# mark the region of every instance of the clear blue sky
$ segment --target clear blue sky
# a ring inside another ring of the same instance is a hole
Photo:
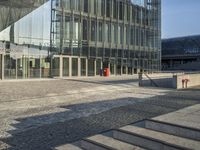
[[[199,34],[200,36],[200,0],[161,0],[162,2],[162,38],[180,37],[181,36],[195,35]]]

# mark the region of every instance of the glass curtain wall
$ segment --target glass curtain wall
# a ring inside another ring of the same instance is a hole
[[[131,68],[137,70],[158,70],[160,63],[160,43],[161,45],[160,36],[160,0],[100,0],[52,0],[43,5],[0,32],[0,41],[4,41],[8,44],[5,45],[6,51],[4,54],[4,74],[5,78],[37,78],[53,76],[58,76],[60,72],[61,62],[63,67],[63,76],[67,76],[71,73],[72,76],[85,75],[93,76],[98,73],[100,64],[109,64],[111,74],[115,73],[119,74],[131,72]],[[65,55],[72,58],[68,59],[59,60],[59,55]],[[51,1],[53,6],[51,10]],[[78,58],[81,58],[79,62]]]
[[[51,23],[50,18],[51,7],[51,3],[47,2],[30,13],[27,16],[23,17],[16,22],[0,32],[0,41],[4,41],[5,45],[4,58],[4,79],[20,79],[50,77],[50,61],[46,58],[49,56],[50,36],[50,27]]]
[[[156,33],[160,32],[160,15],[159,17],[160,9],[160,0],[154,1],[156,0],[129,0],[125,1],[119,0],[84,0],[80,2],[80,6],[79,13],[83,11],[83,13],[79,14],[72,14],[66,10],[64,16],[70,16],[73,27],[72,34],[68,27],[63,30],[69,30],[68,35],[73,35],[72,37],[68,37],[74,42],[75,41],[74,37],[78,32],[73,31],[75,28],[80,30],[79,33],[83,35],[78,38],[78,47],[77,51],[80,55],[85,56],[89,58],[102,57],[102,63],[107,60],[104,58],[114,59],[115,64],[119,66],[119,73],[121,69],[123,73],[127,73],[130,68],[134,68],[134,63],[125,63],[125,65],[115,62],[121,62],[115,58],[121,59],[122,63],[124,58],[129,62],[134,59],[139,61],[138,65],[139,69],[147,70],[152,68],[152,64],[142,63],[147,60],[149,61],[153,58],[148,55],[141,56],[142,53],[157,53],[160,49],[155,43],[156,40],[159,44],[159,37]],[[136,55],[134,54],[130,56],[124,56],[123,51],[130,51],[138,54]],[[112,50],[116,50],[122,53],[113,57],[111,56]],[[79,28],[77,27],[76,23],[79,19],[77,18],[81,18]],[[74,44],[69,44],[70,48],[68,49],[77,49],[77,48],[74,48]],[[77,53],[73,55],[74,51],[71,55],[77,56]],[[76,12],[78,9],[72,8]],[[78,2],[73,1],[74,5]],[[94,49],[96,49],[96,53],[94,53]],[[111,70],[113,71],[113,64]],[[156,60],[159,58],[155,58],[155,62]],[[159,65],[159,63],[154,65]]]

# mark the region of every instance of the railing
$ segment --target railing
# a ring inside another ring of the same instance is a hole
[[[151,86],[152,84],[156,87],[160,87],[156,84],[155,80],[154,82],[152,78],[151,80],[151,77],[147,75],[149,74],[145,73],[144,74],[151,82]]]

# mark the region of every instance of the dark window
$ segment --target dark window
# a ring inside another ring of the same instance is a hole
[[[92,20],[94,21],[91,21],[91,41],[96,41],[96,21]]]
[[[88,35],[87,37],[88,29],[88,24],[87,20],[84,19],[83,22],[82,27],[83,31],[83,35],[81,36],[83,36],[83,40],[88,40]]]
[[[106,16],[109,17],[110,17],[111,5],[111,0],[107,0],[106,3]]]
[[[122,12],[124,11],[123,8],[123,2],[119,2],[119,19],[122,20],[123,20],[124,13]]]
[[[96,57],[96,48],[94,47],[90,47],[90,57]]]
[[[101,34],[103,34],[102,29],[103,31],[103,26],[102,22],[99,22],[98,31],[99,38],[98,39],[99,42],[102,42],[103,38],[102,40],[103,35]]]
[[[84,12],[88,13],[88,0],[84,0]]]

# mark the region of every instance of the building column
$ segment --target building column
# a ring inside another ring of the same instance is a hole
[[[88,58],[86,58],[86,77],[88,77]]]
[[[132,72],[131,72],[133,76],[134,74],[134,67],[132,67]]]
[[[110,65],[111,65],[109,61],[108,65],[109,71],[109,77],[111,74],[111,69]]]
[[[2,54],[2,62],[0,63],[2,63],[1,67],[2,65],[1,70],[1,77],[2,75],[1,79],[4,80],[4,54]]]
[[[72,77],[72,59],[73,58],[69,57],[69,77]]]
[[[41,61],[41,56],[40,58],[40,79],[42,78],[42,74]]]
[[[18,59],[16,59],[16,66],[15,64],[16,70],[15,71],[16,75],[16,79],[18,79],[18,73],[17,75],[18,71],[17,65],[18,63]]]
[[[96,62],[96,58],[94,61],[94,76],[96,76],[96,67],[97,63]]]
[[[60,66],[59,71],[60,69],[59,73],[60,73],[59,77],[62,78],[63,76],[63,57],[64,56],[60,55]]]
[[[103,69],[103,61],[101,59],[101,69]]]
[[[81,75],[81,58],[79,56],[78,61],[78,77],[82,76]]]
[[[116,77],[117,73],[117,66],[118,65],[114,64],[114,74]]]

